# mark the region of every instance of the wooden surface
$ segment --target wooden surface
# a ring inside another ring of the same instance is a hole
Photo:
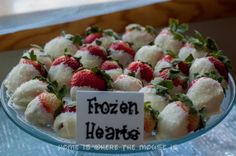
[[[62,24],[54,26],[30,30],[23,31],[11,34],[3,35],[0,36],[0,51],[4,51],[24,48],[29,47],[31,43],[42,45],[52,38],[58,35],[62,30],[66,30],[67,32],[75,34],[78,33],[83,34],[84,29],[90,25],[94,25],[95,24],[104,28],[111,28],[118,32],[123,32],[125,25],[132,23],[139,23],[145,25],[149,24],[153,26],[158,27],[166,25],[169,18],[174,17],[179,19],[183,22],[193,22],[212,19],[222,18],[236,16],[236,0],[176,0],[175,1],[165,2],[152,5],[135,9],[94,17],[81,20],[69,23]]]

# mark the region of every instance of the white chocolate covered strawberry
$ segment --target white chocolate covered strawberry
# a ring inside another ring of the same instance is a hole
[[[24,56],[29,57],[30,57],[30,53],[33,51],[37,58],[37,61],[45,65],[45,66],[48,71],[52,63],[52,60],[50,56],[44,53],[42,48],[36,45],[32,45],[34,46],[31,48],[23,54],[23,58]]]
[[[4,84],[8,90],[8,91],[13,93],[20,85],[32,79],[37,76],[42,76],[46,77],[47,74],[46,71],[42,65],[37,61],[36,61],[37,59],[36,55],[32,52],[31,51],[30,58],[26,57],[23,57],[20,61],[11,71],[4,82]]]
[[[189,106],[184,103],[180,101],[174,101],[166,106],[160,113],[158,117],[158,130],[159,134],[162,138],[169,139],[179,138],[185,135],[189,132],[196,130],[199,127],[200,117],[196,112],[191,112]]]
[[[148,26],[144,27],[138,24],[131,24],[125,27],[126,31],[123,35],[122,38],[123,42],[124,41],[132,44],[132,48],[136,51],[140,48],[145,45],[147,45],[153,42],[155,38],[156,34],[156,33],[155,29],[150,26]]]
[[[228,71],[225,65],[221,61],[214,57],[210,56],[201,58],[195,60],[191,66],[189,72],[189,76],[191,81],[197,78],[196,77],[196,76],[200,76],[206,74],[206,73],[210,73],[214,72],[215,73],[219,76],[220,76],[225,80],[224,84],[227,84],[228,78]],[[226,85],[222,85],[224,86]]]
[[[178,54],[180,49],[183,45],[184,34],[187,30],[188,29],[186,24],[180,24],[178,20],[170,19],[169,22],[169,26],[168,28],[164,28],[155,39],[154,44],[160,47],[164,51],[170,50],[176,54]]]
[[[136,52],[134,60],[136,61],[140,60],[139,61],[145,62],[152,65],[152,68],[154,68],[157,62],[164,56],[163,52],[160,48],[155,45],[149,46],[151,45],[146,45],[142,47]]]
[[[85,45],[81,47],[80,47],[78,51],[76,52],[75,57],[81,58],[81,60],[80,61],[84,68],[89,68],[100,67],[101,64],[105,61],[107,57],[107,53],[106,53],[105,49],[100,46],[96,45]]]
[[[219,113],[220,111],[220,105],[224,97],[224,92],[222,87],[220,83],[212,78],[203,77],[192,81],[188,90],[187,95],[192,101],[195,108],[199,111],[203,108],[206,112],[207,116]]]
[[[56,118],[53,125],[53,128],[57,134],[61,137],[66,138],[70,138],[68,139],[75,138],[76,136],[76,105],[65,105],[62,111]]]
[[[26,119],[30,122],[34,124],[45,125],[43,126],[51,125],[53,124],[54,118],[56,111],[62,104],[61,100],[59,100],[55,94],[46,92],[43,92],[33,99],[28,105],[26,109],[24,114]]]
[[[78,58],[73,57],[70,55],[64,55],[66,56],[61,56],[57,58],[53,61],[52,65],[48,73],[48,75],[51,81],[57,81],[60,87],[63,87],[61,86],[66,85],[68,88],[70,85],[70,80],[72,75],[74,71],[78,69],[81,65]]]
[[[51,40],[45,44],[44,49],[44,50],[46,54],[51,56],[54,59],[60,56],[63,56],[65,52],[66,52],[71,55],[74,55],[77,50],[77,46],[75,45],[71,39],[71,35],[69,36],[70,35],[65,36],[67,35],[63,36],[59,36]]]
[[[143,87],[142,82],[138,79],[134,77],[127,75],[121,74],[123,75],[119,75],[116,80],[115,80],[113,84],[113,88],[116,90],[125,91],[138,91]]]
[[[90,44],[102,46],[103,48],[107,49],[111,44],[113,42],[119,38],[117,34],[118,33],[116,33],[111,29],[107,29],[103,30],[100,28],[96,26],[92,26],[87,28],[85,33],[86,35],[85,40],[84,38],[84,43],[86,44]]]
[[[188,58],[191,54],[194,59],[199,58],[205,57],[207,54],[208,53],[202,50],[200,50],[194,47],[194,45],[190,43],[185,43],[185,44],[180,50],[178,56],[181,60],[186,60],[184,59]]]
[[[106,90],[109,86],[110,80],[111,79],[109,75],[108,75],[103,71],[101,71],[97,69],[90,69],[92,70],[87,69],[83,69],[74,73],[70,81],[71,88],[70,92],[72,100],[75,100],[76,98],[76,91],[79,90],[98,90],[102,91]]]
[[[113,42],[108,49],[110,57],[114,60],[118,61],[123,67],[126,67],[129,63],[133,61],[135,54],[135,53],[128,43],[126,43],[122,41],[118,40],[118,41]]]
[[[35,97],[41,93],[46,91],[48,86],[47,82],[37,79],[33,79],[26,82],[19,86],[13,94],[11,98],[15,105],[22,107],[27,107],[27,106]]]
[[[111,60],[107,60],[101,65],[101,69],[105,71],[108,75],[110,75],[111,78],[115,81],[117,77],[123,73],[123,70],[121,66],[117,61]]]
[[[153,109],[159,111],[160,113],[169,102],[169,99],[165,96],[163,94],[159,94],[157,88],[153,85],[148,85],[144,87],[139,90],[139,92],[144,93],[144,102],[150,102],[150,105]]]
[[[139,79],[145,84],[149,83],[153,78],[154,76],[153,71],[150,65],[147,64],[143,62],[139,61],[133,61],[135,62],[131,62],[125,70],[124,72],[125,74],[133,76]]]

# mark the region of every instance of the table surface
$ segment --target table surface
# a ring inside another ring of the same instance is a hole
[[[194,155],[204,155],[208,156],[213,155],[222,155],[231,156],[236,155],[236,130],[236,107],[234,106],[232,110],[225,120],[213,129],[204,135],[192,141],[179,145],[174,146],[163,150],[159,150],[150,152],[146,152],[145,155],[181,155],[185,156]],[[85,155],[96,155],[93,153],[88,153],[77,151],[63,150],[53,145],[49,144],[37,139],[26,133],[20,129],[15,125],[10,120],[3,111],[1,104],[0,105],[0,156],[15,156],[22,155],[27,156],[38,155],[42,156],[55,155],[61,156],[66,155],[70,156]],[[0,83],[5,75],[19,59],[22,53],[20,52],[11,52],[7,53],[0,53],[0,66],[1,72],[0,79]],[[8,62],[12,62],[10,66],[4,66],[4,64],[10,63]],[[138,154],[143,156],[143,153]],[[138,155],[136,154],[129,154],[132,155]],[[101,154],[95,154],[98,155],[103,155]]]

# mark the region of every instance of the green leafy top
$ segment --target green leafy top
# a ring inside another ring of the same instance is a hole
[[[157,30],[153,27],[149,25],[147,25],[146,27],[145,25],[145,30],[152,35],[155,36],[157,35]]]
[[[170,75],[168,76],[171,80],[172,79],[179,77],[179,73],[182,72],[178,69],[172,68],[171,67],[168,74]]]
[[[199,109],[199,113],[198,111],[200,118],[200,123],[199,121],[198,129],[204,128],[206,124],[206,118],[207,120],[206,115],[206,109],[204,106],[200,111]]]
[[[62,36],[69,40],[73,42],[73,44],[78,45],[80,45],[80,47],[83,43],[83,36],[82,38],[79,34],[77,35],[73,35],[69,34],[64,31],[62,31],[61,33],[61,37]]]
[[[209,53],[209,56],[212,56],[218,59],[222,62],[223,62],[225,66],[228,70],[232,69],[232,65],[228,57],[224,55],[222,51],[220,50],[216,50],[218,51],[213,51]]]
[[[102,45],[102,41],[98,40],[95,40],[96,45],[101,46]]]
[[[195,37],[188,37],[188,41],[192,44],[194,45],[194,47],[200,50],[202,50],[208,52],[214,51],[218,51],[217,45],[216,44],[214,40],[208,37],[205,38],[201,33],[195,30]]]
[[[156,90],[156,94],[164,96],[168,96],[169,98],[169,93],[172,88],[173,90],[173,82],[170,80],[165,80],[161,78],[155,78],[155,79],[151,81],[151,85],[152,84],[154,85]]]
[[[74,43],[72,44],[76,44],[77,46],[77,44],[81,46],[83,43],[83,37],[82,37],[79,35],[74,35],[70,37],[69,40],[70,40]]]
[[[95,67],[90,70],[96,74],[100,75],[106,83],[108,89],[112,88],[112,81],[113,81],[111,77],[103,70],[101,70],[96,67]]]
[[[37,56],[35,55],[33,50],[32,50],[27,54],[29,54],[29,58],[28,56],[24,56],[21,58],[26,59],[34,61],[37,61]]]
[[[49,85],[48,83],[47,89],[49,93],[54,93],[57,97],[58,99],[62,100],[65,96],[67,93],[67,89],[65,85],[63,85],[60,89],[57,82],[58,81],[52,81],[54,82],[48,81]]]
[[[93,25],[95,26],[91,26],[86,29],[85,34],[85,35],[89,35],[93,33],[102,33],[102,29],[97,26]]]
[[[159,111],[152,108],[151,106],[151,102],[150,101],[146,101],[145,103],[144,101],[144,110],[150,112],[151,115],[154,120],[157,120],[159,115]]]
[[[192,54],[190,54],[185,60],[185,62],[190,63],[192,63],[194,60],[194,58]]]
[[[176,94],[173,98],[173,101],[180,101],[184,103],[189,109],[189,113],[192,114],[193,114],[197,113],[196,109],[193,107],[193,103],[192,102],[188,97],[186,94],[178,93],[180,94]]]
[[[64,98],[67,93],[67,89],[65,85],[63,85],[60,89],[58,84],[57,81],[51,81],[48,79],[44,77],[40,76],[36,76],[32,79],[37,79],[41,81],[46,82],[48,84],[47,89],[48,92],[51,93],[55,94],[56,95],[58,99],[62,100],[63,96]]]
[[[185,39],[185,37],[184,33],[188,31],[188,25],[184,23],[180,24],[179,20],[171,18],[169,20],[169,26],[170,32],[175,36],[173,37],[177,40],[181,40],[180,41],[184,39]]]
[[[218,47],[214,40],[208,37],[205,38],[201,33],[195,30],[195,37],[189,37],[188,40],[191,44],[193,44],[195,48],[202,50],[209,53],[207,54],[210,56],[212,56],[218,59],[224,63],[227,69],[232,69],[232,66],[230,61],[227,56],[224,55],[222,51],[218,49]]]
[[[104,30],[103,31],[103,35],[106,36],[111,36],[115,38],[115,39],[119,39],[120,38],[118,34],[111,29],[106,29]]]
[[[210,71],[212,72],[205,73],[200,75],[199,73],[195,73],[194,76],[196,79],[203,77],[208,77],[213,79],[219,82],[220,83],[225,79],[214,71]]]
[[[128,75],[132,77],[135,77],[136,76],[135,72],[129,72]]]
[[[174,58],[178,58],[178,55],[174,52],[170,50],[166,50],[165,53],[167,55],[169,55]]]

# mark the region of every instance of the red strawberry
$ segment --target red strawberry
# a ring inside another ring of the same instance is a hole
[[[169,55],[165,55],[162,59],[163,60],[170,63],[173,59],[173,57]]]
[[[106,88],[106,82],[101,75],[99,75],[88,69],[84,69],[79,71],[78,71],[75,73],[73,75],[71,79],[71,86],[85,87],[89,87],[99,90],[105,90]]]
[[[131,73],[129,74],[140,72],[140,78],[146,81],[146,82],[150,82],[152,80],[154,76],[152,68],[147,64],[144,63],[140,61],[133,61],[135,62],[131,62],[128,66],[127,68],[128,74]]]
[[[128,43],[121,41],[116,41],[114,42],[110,45],[109,50],[119,51],[123,51],[127,53],[133,57],[135,56],[135,54],[134,50],[130,47]]]
[[[107,60],[101,65],[101,69],[104,70],[110,70],[114,69],[121,68],[117,62],[113,60]]]
[[[159,76],[165,80],[172,80],[174,86],[176,87],[180,86],[184,89],[186,89],[188,86],[185,85],[185,83],[187,80],[183,75],[182,77],[180,72],[180,74],[176,74],[173,76],[170,75],[170,72],[171,68],[167,68],[163,69],[160,73]]]
[[[228,80],[228,72],[225,66],[221,61],[214,57],[210,56],[209,55],[208,60],[213,64],[214,64],[215,67],[219,73],[219,74],[223,76],[225,80]]]
[[[106,57],[106,52],[100,47],[96,45],[87,45],[89,46],[84,46],[79,49],[81,51],[90,53],[92,55],[99,57],[104,60],[106,60],[107,55]]]
[[[161,70],[159,74],[159,76],[165,80],[167,80],[169,77],[169,68],[164,68],[166,69]]]
[[[56,58],[52,64],[54,66],[55,66],[62,63],[67,65],[73,69],[74,70],[78,69],[81,65],[74,57],[70,56],[62,56],[57,58]]]
[[[102,34],[100,33],[91,33],[93,34],[89,34],[89,35],[85,37],[84,42],[84,43],[88,44],[93,42],[95,40],[102,37]]]
[[[76,112],[76,105],[65,105],[62,111],[63,112]]]
[[[193,80],[189,83],[188,88],[189,89],[193,86],[194,82],[195,84],[198,79],[194,79],[196,80]]]
[[[178,67],[181,72],[186,75],[189,75],[189,65],[185,62],[182,61],[178,63]]]
[[[46,70],[42,67],[38,61],[27,59],[22,58],[20,61],[21,64],[29,64],[33,66],[37,71],[38,69],[38,73],[39,72],[41,76],[45,77],[47,74]]]

